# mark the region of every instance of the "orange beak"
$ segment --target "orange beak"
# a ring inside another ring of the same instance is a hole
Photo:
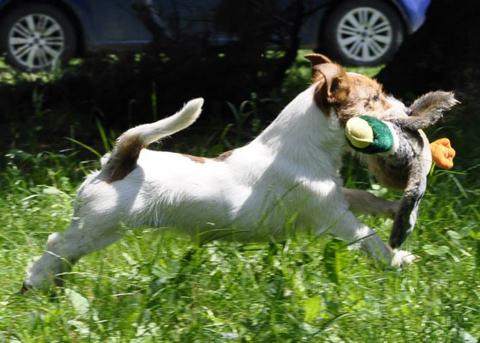
[[[445,169],[451,169],[453,166],[453,159],[455,156],[456,152],[451,146],[450,142],[448,138],[442,138],[431,143],[430,146],[433,160],[438,167]]]

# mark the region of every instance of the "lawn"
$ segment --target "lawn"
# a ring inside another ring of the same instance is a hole
[[[346,251],[344,245],[327,236],[299,235],[268,244],[248,244],[213,242],[199,247],[192,239],[149,228],[129,232],[124,239],[105,250],[86,257],[74,268],[64,288],[51,295],[31,293],[24,296],[18,294],[29,262],[42,254],[44,243],[50,233],[67,229],[72,212],[76,188],[88,170],[95,167],[95,162],[83,161],[78,156],[83,147],[76,144],[74,150],[28,153],[17,151],[9,152],[0,171],[0,342],[305,342],[477,342],[480,337],[480,202],[479,171],[474,167],[432,172],[415,231],[409,238],[405,247],[419,256],[417,263],[402,269],[383,267],[373,262],[362,252]],[[222,148],[243,143],[237,131],[244,123],[240,120],[200,148],[192,147],[190,152],[214,155]],[[400,194],[386,190],[366,176],[361,168],[350,167],[354,161],[346,161],[349,165],[344,171],[347,186],[367,189],[388,198],[398,198]],[[301,80],[308,84],[309,69],[303,65],[290,71],[284,92],[293,92]],[[377,230],[383,238],[387,238],[393,221],[364,217],[363,221]],[[379,69],[359,71],[375,74]]]

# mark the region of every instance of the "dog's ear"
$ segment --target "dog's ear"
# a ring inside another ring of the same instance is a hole
[[[321,54],[315,53],[311,53],[306,55],[303,57],[307,59],[311,62],[312,66],[312,68],[317,65],[327,63],[333,63],[329,58]]]
[[[311,53],[304,56],[307,59],[311,62],[312,74],[312,80],[314,83],[320,80],[324,77],[320,71],[319,67],[323,64],[335,64],[329,58],[323,55],[315,53]]]
[[[348,96],[350,92],[350,83],[348,79],[348,76],[341,66],[334,64],[330,63],[326,63],[314,67],[313,69],[317,70],[324,77],[325,83],[323,93],[324,99],[326,104],[333,105],[338,104],[344,101]]]
[[[319,54],[309,54],[304,57],[312,62],[312,78],[314,82],[323,81],[323,84],[319,85],[316,96],[319,101],[324,105],[330,105],[339,104],[347,98],[350,92],[350,84],[348,76],[343,68],[339,65],[334,63],[326,56]]]

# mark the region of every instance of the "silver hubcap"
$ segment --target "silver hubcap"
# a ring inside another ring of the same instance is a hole
[[[20,64],[30,70],[47,68],[55,64],[64,50],[65,46],[65,37],[63,29],[55,19],[47,15],[41,14],[30,14],[18,20],[10,30],[8,40],[10,52],[13,58]]]
[[[340,21],[337,32],[337,41],[343,53],[352,59],[363,62],[370,62],[382,57],[387,51],[392,44],[393,32],[390,21],[383,13],[373,8],[365,7],[360,7],[348,12]]]

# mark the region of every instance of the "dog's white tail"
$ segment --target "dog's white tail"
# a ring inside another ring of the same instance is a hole
[[[200,115],[202,106],[204,102],[203,98],[198,98],[190,101],[177,113],[167,118],[161,120],[154,123],[141,125],[130,129],[123,134],[119,139],[116,145],[117,148],[127,140],[138,139],[142,144],[146,146],[162,138],[173,134],[186,128],[195,122]]]
[[[129,174],[136,167],[136,163],[141,150],[150,144],[162,138],[173,134],[186,128],[195,122],[200,115],[202,106],[204,102],[203,98],[198,98],[190,101],[177,113],[167,118],[161,120],[154,123],[141,125],[130,129],[121,135],[118,139],[115,146],[110,155],[106,158],[107,162],[102,167],[109,175],[109,182],[120,180]]]

